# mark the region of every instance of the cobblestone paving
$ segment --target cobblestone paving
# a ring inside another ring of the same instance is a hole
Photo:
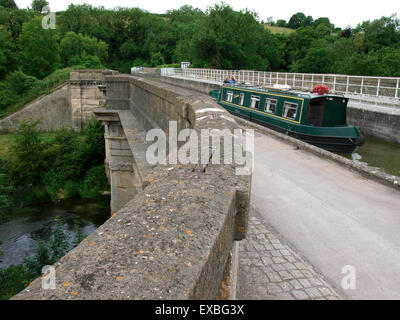
[[[327,282],[321,275],[314,271],[311,265],[305,261],[288,246],[283,243],[276,234],[263,225],[260,219],[253,216],[249,219],[249,229],[246,239],[241,241],[239,247],[239,259],[238,292],[237,299],[286,300],[309,299],[326,300],[336,300],[342,298]]]

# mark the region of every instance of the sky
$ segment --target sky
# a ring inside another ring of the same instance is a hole
[[[378,19],[384,16],[390,16],[395,13],[400,19],[400,6],[398,0],[361,1],[347,0],[322,1],[320,0],[285,0],[281,1],[273,0],[266,0],[262,1],[258,0],[232,0],[224,2],[229,4],[235,10],[249,9],[258,13],[260,21],[272,17],[274,21],[281,19],[288,21],[292,15],[298,12],[303,12],[306,16],[310,15],[315,19],[319,17],[327,17],[338,27],[344,28],[348,26],[354,27],[363,21]],[[214,0],[170,0],[166,1],[154,0],[139,1],[131,0],[46,0],[49,2],[51,11],[61,11],[66,9],[70,3],[77,4],[81,4],[86,3],[95,6],[103,6],[109,9],[115,7],[138,7],[153,13],[164,13],[168,10],[172,9],[176,9],[185,4],[205,10],[214,4],[221,2]],[[32,0],[14,0],[19,8],[26,8],[30,6]]]

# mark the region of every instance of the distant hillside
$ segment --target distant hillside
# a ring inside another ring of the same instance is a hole
[[[271,31],[271,33],[276,34],[280,33],[283,34],[289,34],[293,32],[295,32],[295,30],[290,28],[274,26],[266,25],[264,25],[265,28]]]

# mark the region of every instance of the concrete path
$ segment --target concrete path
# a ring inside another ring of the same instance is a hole
[[[253,211],[260,215],[261,219],[272,226],[298,253],[312,264],[314,268],[323,274],[342,296],[352,299],[400,299],[400,192],[367,179],[342,167],[338,164],[321,158],[269,136],[256,133],[255,140],[255,170],[253,174],[251,205]],[[356,277],[356,289],[342,290],[342,280],[354,266]],[[346,273],[342,273],[344,266],[351,266]]]

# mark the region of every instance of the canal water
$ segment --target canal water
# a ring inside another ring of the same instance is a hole
[[[393,143],[384,141],[373,137],[365,136],[366,140],[364,145],[356,148],[352,154],[340,154],[343,156],[354,161],[363,163],[369,165],[367,166],[378,168],[382,171],[386,173],[391,175],[400,176],[400,144]]]
[[[79,199],[63,201],[59,203],[52,203],[34,207],[14,209],[11,215],[11,220],[4,223],[0,224],[0,249],[3,253],[1,259],[0,268],[5,268],[12,264],[22,264],[25,254],[32,257],[35,253],[40,241],[45,242],[49,241],[56,223],[57,216],[59,216],[63,222],[64,227],[70,244],[75,238],[74,225],[74,221],[79,221],[81,226],[81,231],[84,237],[88,235],[105,222],[110,216],[110,196],[105,196],[98,199]]]

